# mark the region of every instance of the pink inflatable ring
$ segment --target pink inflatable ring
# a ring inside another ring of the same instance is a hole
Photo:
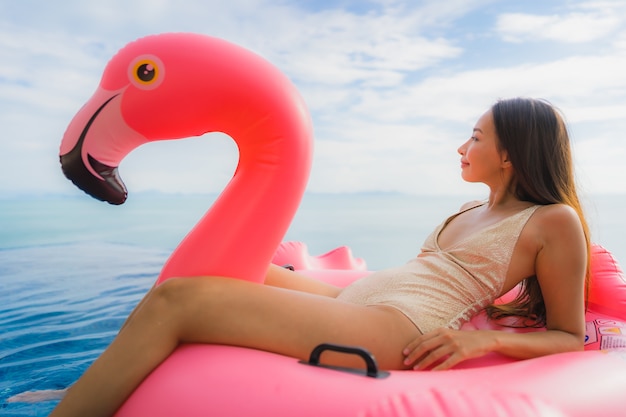
[[[176,33],[145,37],[124,47],[107,65],[98,89],[70,123],[59,149],[63,171],[77,186],[96,198],[120,205],[126,198],[126,189],[118,175],[118,166],[124,156],[141,144],[155,140],[183,138],[220,130],[235,139],[240,152],[239,165],[230,183],[204,217],[175,250],[161,272],[156,284],[174,276],[218,275],[261,282],[268,263],[289,264],[314,277],[343,286],[368,273],[363,260],[353,258],[349,249],[344,247],[322,256],[309,256],[303,243],[280,243],[299,204],[311,166],[312,136],[310,117],[298,92],[282,73],[259,56],[225,41],[197,34]],[[607,251],[596,245],[592,255],[592,282],[587,315],[587,350],[519,361],[494,354],[466,362],[447,372],[378,371],[375,359],[358,347],[324,345],[312,353],[309,363],[266,352],[236,347],[197,344],[181,346],[145,379],[117,413],[117,417],[206,416],[339,416],[558,416],[623,415],[626,405],[626,282],[619,266]],[[324,349],[336,349],[363,357],[364,369],[348,370],[323,366]],[[485,328],[506,331],[542,331],[503,327],[479,314],[463,327],[468,331]]]

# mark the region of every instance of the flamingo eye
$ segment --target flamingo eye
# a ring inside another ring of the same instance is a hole
[[[140,82],[149,83],[153,82],[157,74],[157,68],[153,63],[149,62],[145,62],[140,64],[137,68],[136,73],[137,78]]]
[[[164,69],[163,65],[159,59],[153,56],[142,56],[135,59],[129,68],[129,77],[131,82],[136,86],[143,89],[151,89],[157,87],[162,81],[164,74]]]

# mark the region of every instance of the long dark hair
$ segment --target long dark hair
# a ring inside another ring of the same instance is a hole
[[[499,151],[506,151],[514,171],[510,186],[511,190],[518,199],[542,205],[555,204],[565,204],[571,206],[578,214],[586,237],[588,258],[585,289],[587,293],[589,284],[589,267],[590,251],[589,230],[576,189],[569,135],[563,118],[559,111],[546,101],[526,98],[515,98],[497,101],[491,108],[497,136]],[[531,276],[522,281],[520,291],[515,299],[505,304],[498,305],[492,304],[487,309],[488,314],[493,320],[509,316],[516,316],[525,318],[524,325],[535,326],[544,326],[546,321],[546,312],[540,287],[536,276]]]

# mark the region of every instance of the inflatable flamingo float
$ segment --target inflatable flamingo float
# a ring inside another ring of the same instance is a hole
[[[77,186],[96,198],[120,205],[126,198],[126,189],[118,175],[118,164],[129,152],[146,142],[203,135],[208,132],[224,132],[235,140],[240,151],[239,162],[234,177],[212,207],[174,252],[161,272],[158,283],[172,276],[219,275],[261,281],[275,250],[284,235],[299,204],[309,175],[312,151],[312,125],[304,103],[295,88],[283,74],[259,56],[221,40],[193,34],[167,34],[147,37],[125,46],[108,64],[97,91],[72,120],[64,136],[60,150],[63,171]]]
[[[174,276],[218,275],[261,282],[269,261],[293,264],[313,276],[343,285],[367,273],[363,260],[354,259],[347,247],[320,257],[308,256],[305,245],[281,242],[303,194],[311,164],[312,132],[310,117],[297,90],[282,73],[262,58],[228,42],[202,35],[178,33],[150,36],[126,45],[107,65],[98,89],[70,123],[60,147],[62,170],[76,185],[95,198],[119,205],[126,199],[126,190],[117,172],[120,161],[137,146],[155,140],[184,138],[214,131],[225,132],[236,141],[241,156],[231,182],[193,230],[184,239],[165,264],[156,283]],[[383,375],[365,357],[367,372],[328,369],[319,363],[318,351],[307,365],[273,353],[227,346],[183,345],[147,377],[118,412],[116,416],[275,416],[516,416],[539,415],[561,416],[620,415],[626,410],[626,352],[617,349],[622,341],[626,347],[626,281],[621,270],[607,252],[594,246],[594,268],[588,325],[589,351],[563,354],[517,362],[495,354],[465,362],[452,371],[436,373],[397,370]],[[498,328],[508,331],[529,331],[500,327],[479,314],[465,328]]]

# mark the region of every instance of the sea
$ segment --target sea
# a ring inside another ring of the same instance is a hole
[[[0,417],[47,416],[56,401],[33,403],[7,402],[10,397],[25,391],[62,389],[70,385],[108,345],[129,313],[154,282],[164,262],[187,232],[193,227],[217,196],[209,194],[196,195],[149,193],[139,193],[130,196],[125,205],[113,206],[93,200],[86,196],[21,196],[0,198]],[[433,228],[467,201],[480,199],[484,196],[419,196],[390,193],[322,194],[309,193],[305,195],[284,240],[305,242],[311,255],[319,255],[341,246],[348,246],[355,257],[363,258],[371,271],[404,263],[417,254],[423,241]],[[611,251],[618,262],[626,262],[626,195],[592,195],[585,198],[584,203],[594,242]]]

